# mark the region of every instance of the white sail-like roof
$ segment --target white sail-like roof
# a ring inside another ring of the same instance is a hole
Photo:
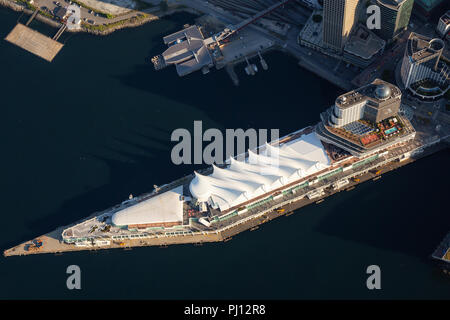
[[[276,167],[268,165],[262,164],[258,164],[240,161],[236,160],[232,158],[231,160],[231,164],[228,170],[232,170],[259,175],[271,180],[272,184],[278,180],[282,180],[284,176],[280,172]]]
[[[228,170],[237,171],[247,175],[257,175],[266,180],[269,191],[270,190],[276,189],[282,186],[286,183],[286,179],[284,177],[280,172],[279,168],[275,166],[260,164],[254,164],[246,162],[236,160],[231,157],[231,163]]]
[[[241,185],[244,190],[248,192],[253,192],[259,188],[263,186],[263,184],[256,180],[255,180],[254,176],[250,176],[239,172],[231,171],[233,170],[222,169],[218,167],[213,165],[213,172],[210,176],[214,178],[225,180],[229,180],[233,182],[233,184]]]
[[[221,210],[225,210],[282,187],[287,184],[301,179],[322,170],[330,165],[330,161],[319,139],[312,132],[286,144],[280,147],[266,144],[265,148],[261,148],[262,152],[258,153],[249,150],[247,161],[239,161],[231,158],[229,166],[224,168],[213,167],[213,173],[208,176],[201,175],[196,172],[189,188],[192,196],[202,202],[208,202]]]
[[[266,143],[265,154],[271,155],[276,155],[292,162],[292,161],[302,169],[306,172],[312,167],[316,165],[317,161],[308,159],[302,156],[303,155],[288,147],[284,148],[278,148]]]
[[[183,186],[180,186],[160,194],[116,212],[112,217],[112,223],[117,226],[121,226],[145,224],[156,224],[174,222],[183,222],[183,202],[181,199],[183,192]]]
[[[281,147],[281,149],[291,149],[301,155],[305,158],[324,165],[326,167],[330,165],[330,160],[327,155],[320,140],[319,140],[314,132],[303,136],[299,139],[289,142],[288,142]]]
[[[283,158],[275,156],[267,156],[262,154],[258,154],[250,150],[248,152],[249,156],[247,161],[252,164],[256,164],[262,167],[265,166],[271,166],[275,168],[275,172],[279,172],[283,177],[287,178],[296,173],[300,168],[296,167],[296,164],[289,161]]]

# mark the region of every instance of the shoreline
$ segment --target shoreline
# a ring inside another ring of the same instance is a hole
[[[122,20],[111,22],[115,26],[99,25],[89,25],[78,30],[65,29],[72,34],[83,33],[99,36],[107,36],[119,30],[129,28],[135,28],[167,16],[183,12],[201,16],[207,14],[192,8],[184,6],[170,9],[165,12],[159,12],[155,14],[146,13],[145,11],[136,11],[136,16]],[[330,75],[326,71],[316,68],[305,60],[297,53],[291,50],[275,45],[266,51],[278,51],[291,56],[296,59],[299,66],[313,73],[319,77],[328,81],[343,90],[349,91],[353,89],[352,85],[343,81],[334,75]],[[32,15],[34,11],[21,4],[15,2],[11,0],[0,0],[0,6],[12,9],[14,11]],[[239,79],[234,71],[234,67],[246,61],[243,59],[238,59],[216,69],[225,69],[235,86],[239,86]],[[45,24],[57,29],[61,27],[61,23],[42,14],[38,14],[35,19]],[[107,28],[103,31],[96,28]]]
[[[73,30],[67,29],[66,32],[77,33],[84,33],[101,36],[106,36],[111,34],[114,32],[122,29],[139,27],[145,24],[176,13],[185,12],[198,15],[203,13],[187,7],[177,7],[179,8],[170,9],[165,12],[159,12],[155,14],[149,14],[144,11],[136,11],[136,16],[111,23],[116,25],[110,27],[103,25],[92,25],[92,28],[83,27],[77,30]],[[16,12],[22,12],[30,16],[34,11],[20,4],[10,0],[0,0],[0,6],[11,9]],[[60,28],[61,23],[39,13],[35,19],[45,24],[55,28]],[[102,26],[108,29],[100,30],[94,28]]]

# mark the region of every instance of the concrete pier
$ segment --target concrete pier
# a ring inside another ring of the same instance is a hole
[[[93,251],[105,249],[128,249],[133,247],[156,246],[164,247],[174,244],[192,244],[196,245],[208,242],[229,241],[234,236],[244,231],[251,229],[256,230],[256,227],[274,219],[284,215],[288,216],[295,210],[310,204],[315,204],[319,205],[325,198],[342,191],[349,191],[354,189],[358,184],[380,176],[380,174],[374,173],[372,169],[368,168],[358,175],[358,180],[351,180],[342,188],[333,189],[324,187],[324,192],[319,198],[309,199],[306,197],[280,204],[274,204],[274,207],[258,214],[232,224],[232,225],[222,227],[214,231],[205,231],[182,235],[159,235],[152,238],[140,239],[123,239],[119,241],[111,241],[109,245],[99,246],[80,247],[73,244],[67,244],[63,242],[61,236],[62,232],[67,226],[58,228],[52,232],[36,238],[43,241],[43,246],[36,250],[29,250],[31,241],[25,242],[14,247],[4,251],[4,257],[49,253],[58,254],[63,252],[84,251]],[[388,172],[410,163],[424,156],[425,156],[446,147],[441,144],[430,146],[416,158],[408,158],[403,161],[399,161],[394,158],[385,160],[384,164],[376,165],[378,173],[380,169],[382,174]],[[382,183],[381,179],[375,183]]]

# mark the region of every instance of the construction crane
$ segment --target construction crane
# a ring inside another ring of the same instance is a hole
[[[223,41],[230,36],[263,17],[269,14],[280,7],[293,0],[283,0],[277,3],[258,13],[251,17],[250,17],[235,25],[229,25],[222,31],[213,36],[216,43]]]

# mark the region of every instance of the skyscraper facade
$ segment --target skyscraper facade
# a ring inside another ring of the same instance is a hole
[[[338,52],[342,52],[344,46],[347,41],[354,26],[357,20],[357,13],[359,0],[324,0],[323,11],[324,18],[323,29],[323,41],[325,46]]]
[[[381,20],[381,29],[377,30],[376,29],[376,33],[387,42],[391,42],[406,29],[409,23],[410,18],[412,9],[414,4],[414,0],[376,0],[376,5],[380,6]]]

